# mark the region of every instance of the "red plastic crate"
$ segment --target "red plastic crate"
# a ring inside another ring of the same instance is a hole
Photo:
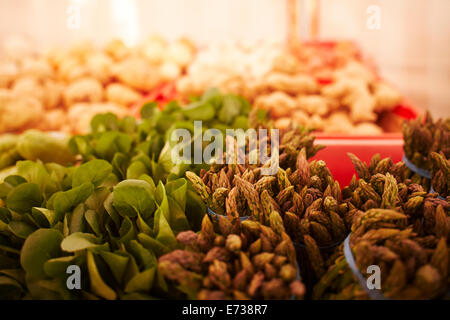
[[[329,168],[334,177],[339,183],[341,188],[348,185],[356,172],[352,163],[347,153],[353,153],[363,161],[368,163],[373,156],[378,153],[382,158],[391,157],[394,162],[401,161],[403,156],[403,137],[401,133],[387,133],[377,136],[334,135],[330,134],[316,133],[316,138],[315,143],[326,145],[326,148],[318,152],[311,160],[324,160]],[[403,119],[413,119],[418,116],[418,112],[416,108],[406,103],[397,107],[392,111]]]
[[[176,88],[174,82],[168,82],[159,85],[143,96],[141,100],[130,108],[130,114],[135,116],[136,118],[140,118],[140,110],[143,105],[148,102],[157,102],[160,109],[162,109],[164,105],[174,99],[176,95]]]
[[[324,136],[318,135],[315,140],[317,144],[323,144],[327,147],[319,152],[310,160],[324,160],[329,168],[334,177],[342,187],[348,185],[355,171],[352,163],[347,153],[352,153],[359,157],[362,161],[369,162],[373,155],[379,153],[382,158],[391,157],[394,162],[401,161],[403,154],[403,139],[401,134],[383,134],[385,135],[374,137],[350,136]]]

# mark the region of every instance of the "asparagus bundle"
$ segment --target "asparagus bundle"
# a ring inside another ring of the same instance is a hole
[[[433,152],[431,154],[432,160],[432,178],[431,183],[435,191],[439,193],[440,196],[444,197],[448,197],[450,194],[450,160],[443,155]]]
[[[205,216],[202,222],[201,232],[184,231],[177,235],[177,240],[185,249],[176,250],[159,258],[158,270],[174,289],[168,291],[180,293],[180,297],[187,297],[193,299],[287,299],[294,297],[298,299],[303,297],[305,290],[304,286],[297,276],[298,272],[295,260],[295,251],[291,240],[285,232],[279,215],[274,213],[271,217],[271,228],[254,221],[242,221],[235,219],[231,220],[226,217],[219,217],[219,233],[215,233],[214,228],[209,218]]]
[[[385,175],[389,174],[389,181],[392,185],[394,179],[401,186],[413,184],[422,191],[428,190],[429,183],[424,186],[421,181],[409,176],[409,170],[403,161],[394,164],[390,157],[381,159],[379,154],[374,155],[370,161],[369,166],[353,154],[349,153],[350,158],[360,179],[358,181],[354,175],[349,185],[342,189],[342,197],[347,200],[351,208],[366,210],[373,208],[383,208],[389,205],[392,200],[386,198],[382,204],[382,197],[384,190]]]
[[[395,299],[425,299],[436,298],[444,294],[448,288],[448,245],[445,237],[438,238],[434,236],[419,237],[413,230],[412,226],[402,227],[408,217],[398,211],[387,209],[369,209],[353,227],[357,229],[350,239],[352,249],[358,269],[364,274],[368,266],[375,265],[381,269],[381,291],[385,297]],[[345,258],[341,254],[315,287],[313,293],[313,299],[353,299],[368,298],[367,292],[357,281]],[[436,210],[442,213],[443,208],[439,206]]]
[[[233,166],[213,165],[208,172],[202,171],[202,179],[189,171],[187,177],[208,206],[216,213],[230,217],[249,216],[265,225],[270,225],[270,218],[273,213],[280,214],[287,232],[295,243],[306,250],[306,256],[300,260],[309,260],[309,268],[313,268],[312,277],[320,277],[326,270],[325,262],[334,247],[342,241],[348,233],[351,219],[348,215],[348,204],[342,201],[339,183],[334,180],[324,161],[314,161],[308,163],[306,157],[306,148],[296,154],[296,161],[285,169],[280,167],[276,176],[262,176],[260,172],[261,168],[245,168],[240,165]]]
[[[448,159],[450,156],[450,118],[444,119],[446,120],[440,119],[434,122],[429,111],[423,116],[403,124],[404,148],[406,157],[415,165],[420,168],[430,171],[432,166],[431,155],[432,152],[442,153]]]
[[[363,208],[373,207],[364,212],[360,211],[356,207],[350,210],[354,213],[350,242],[358,269],[363,273],[371,265],[379,265],[381,272],[381,289],[385,297],[397,299],[418,299],[435,298],[444,294],[449,282],[448,247],[450,227],[450,205],[448,200],[439,199],[436,194],[427,194],[421,186],[408,181],[400,183],[389,173],[385,175],[377,173],[370,178],[370,183],[366,183],[363,179],[359,180],[359,184],[353,191],[349,204]],[[341,247],[328,263],[335,262],[314,288],[313,298],[338,299],[350,299],[367,298],[367,291],[358,283],[343,254]]]
[[[270,161],[265,164],[250,164],[249,158],[254,156],[248,153],[243,156],[244,164],[213,164],[208,171],[202,169],[199,176],[191,172],[187,172],[186,175],[191,182],[193,186],[204,201],[215,213],[225,215],[237,217],[242,216],[254,216],[259,219],[261,214],[260,197],[260,193],[266,189],[271,191],[271,195],[277,194],[286,187],[283,181],[285,173],[285,169],[289,170],[296,169],[296,163],[300,153],[303,152],[305,159],[313,156],[325,146],[319,145],[313,145],[314,136],[308,135],[309,131],[299,128],[292,128],[282,134],[280,138],[279,155],[279,169],[278,176],[265,176],[261,174],[261,170],[270,166]],[[301,165],[307,165],[306,159]],[[270,147],[270,143],[266,144]]]
[[[430,179],[439,184],[438,188],[442,191],[444,197],[448,194],[445,181],[439,176],[434,178],[435,173],[443,170],[441,164],[446,161],[436,159],[436,153],[440,154],[443,159],[448,159],[450,156],[450,118],[444,119],[438,119],[435,123],[428,111],[424,116],[403,124],[404,149],[406,160],[408,167],[407,171],[410,178],[415,182],[424,186],[427,191],[430,190]],[[448,171],[448,163],[447,165],[447,173]]]

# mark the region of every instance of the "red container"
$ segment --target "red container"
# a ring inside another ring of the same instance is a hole
[[[143,99],[130,108],[130,113],[136,117],[136,118],[140,118],[140,110],[143,105],[148,102],[157,102],[160,109],[166,104],[175,98],[176,94],[176,88],[174,82],[163,83],[163,84],[159,85],[143,96]]]
[[[381,158],[390,157],[395,162],[401,161],[403,156],[403,138],[401,133],[387,133],[377,136],[365,136],[343,135],[316,133],[316,138],[315,143],[326,145],[326,148],[318,152],[311,160],[324,160],[329,168],[334,177],[339,183],[341,188],[348,185],[356,171],[347,153],[352,153],[368,164],[373,155],[379,153]],[[402,104],[393,110],[394,113],[404,119],[412,119],[417,117],[418,113],[417,109],[407,104]]]
[[[311,160],[324,160],[329,168],[334,177],[342,187],[347,186],[356,172],[350,159],[346,153],[352,153],[359,157],[362,161],[369,162],[373,155],[379,153],[382,158],[391,157],[394,162],[401,161],[403,154],[403,139],[401,134],[384,134],[381,136],[372,137],[356,136],[334,136],[317,135],[316,139],[316,143],[326,145],[326,148],[318,152]]]

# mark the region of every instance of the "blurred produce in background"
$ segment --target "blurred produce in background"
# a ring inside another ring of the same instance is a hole
[[[128,114],[130,108],[159,85],[174,80],[182,74],[194,55],[195,47],[189,40],[185,39],[169,42],[160,37],[153,36],[134,47],[128,47],[121,40],[115,39],[108,42],[103,48],[99,48],[89,41],[76,42],[69,48],[57,47],[38,53],[25,42],[20,45],[11,41],[4,43],[4,48],[9,48],[0,60],[0,132],[14,132],[32,128],[43,130],[53,130],[69,132],[87,132],[92,117],[97,113],[113,112],[121,116]]]

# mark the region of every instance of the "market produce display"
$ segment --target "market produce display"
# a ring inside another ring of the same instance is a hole
[[[161,110],[156,103],[145,103],[138,118],[107,113],[95,115],[91,120],[89,134],[71,136],[30,130],[20,135],[10,134],[0,136],[0,297],[11,299],[281,299],[431,299],[442,298],[447,294],[449,282],[448,252],[450,225],[450,207],[448,193],[448,119],[433,122],[430,116],[404,124],[406,161],[395,163],[376,154],[368,164],[349,153],[357,174],[343,190],[322,160],[308,160],[325,147],[315,144],[311,129],[293,124],[280,131],[278,150],[278,171],[272,175],[263,175],[262,170],[271,167],[272,161],[262,163],[250,161],[257,156],[246,145],[243,163],[174,163],[171,152],[178,141],[171,141],[171,135],[177,129],[187,129],[191,134],[189,148],[196,153],[195,138],[214,127],[225,135],[227,129],[267,129],[267,153],[272,151],[270,132],[278,128],[267,110],[255,108],[243,97],[210,89],[183,106],[173,100]],[[364,284],[367,267],[376,265],[381,271],[381,289],[373,292]],[[67,269],[76,265],[85,276],[78,290],[69,289]],[[430,178],[424,178],[410,166],[410,162],[430,170]],[[200,132],[196,132],[194,121],[202,121]],[[207,145],[202,140],[200,152]],[[421,147],[426,138],[427,150]]]
[[[206,300],[215,299],[302,299],[306,290],[298,277],[298,273],[295,256],[295,250],[289,237],[283,230],[280,215],[271,217],[271,228],[254,221],[241,221],[238,219],[230,220],[226,217],[219,217],[218,222],[218,233],[214,232],[214,227],[209,217],[205,215],[202,224],[201,232],[197,234],[191,231],[180,232],[176,239],[184,246],[185,250],[176,250],[159,258],[158,269],[165,278],[177,288],[170,292],[182,294],[190,298]]]
[[[310,131],[298,128],[285,131],[280,138],[279,168],[276,175],[261,175],[261,166],[251,166],[247,158],[246,165],[213,165],[209,171],[201,171],[200,176],[187,172],[187,177],[212,212],[219,215],[238,218],[243,217],[250,218],[270,226],[272,214],[280,215],[286,231],[300,251],[304,250],[300,257],[299,264],[303,274],[312,282],[314,277],[321,277],[325,271],[325,262],[333,248],[340,244],[348,233],[348,229],[352,216],[348,216],[348,205],[342,202],[341,191],[339,183],[335,181],[323,161],[313,161],[308,163],[307,159],[317,153],[323,146],[313,145],[314,137],[308,134]]]
[[[348,248],[340,246],[328,262],[329,268],[327,272],[316,285],[313,292],[313,298],[320,299],[433,299],[448,294],[449,270],[448,259],[448,243],[450,228],[450,206],[448,197],[439,199],[437,193],[427,193],[428,183],[423,186],[410,177],[411,170],[402,161],[394,165],[390,158],[380,159],[379,155],[375,155],[368,166],[362,162],[353,154],[349,154],[360,179],[354,178],[350,184],[342,190],[342,197],[348,200],[350,211],[353,216]],[[377,265],[385,276],[381,278],[381,292],[369,291],[360,276],[370,265]],[[355,264],[350,267],[349,257],[354,255]]]
[[[377,76],[373,69],[361,60],[358,50],[351,42],[325,44],[317,43],[304,44],[294,53],[289,52],[284,46],[274,44],[241,46],[235,44],[209,47],[198,53],[187,69],[187,74],[177,81],[178,92],[182,97],[200,93],[212,85],[224,91],[242,95],[254,103],[255,107],[270,111],[277,127],[286,129],[292,121],[324,132],[345,133],[364,135],[378,135],[386,131],[400,131],[398,120],[390,111],[402,102],[402,96],[391,86]]]
[[[240,97],[231,95],[222,95],[217,89],[211,89],[200,97],[194,98],[192,103],[182,107],[175,101],[170,102],[161,112],[158,108],[156,103],[148,103],[141,108],[139,124],[134,117],[126,117],[122,119],[111,113],[98,115],[93,118],[91,124],[91,132],[86,135],[74,135],[69,143],[72,153],[81,155],[83,160],[98,159],[104,159],[112,163],[116,174],[120,179],[135,178],[144,173],[149,174],[157,181],[165,179],[169,175],[182,176],[186,170],[191,169],[198,171],[207,164],[182,163],[178,164],[173,163],[171,156],[171,148],[177,141],[171,141],[171,133],[178,128],[187,129],[193,136],[195,133],[194,120],[201,120],[203,129],[215,128],[223,131],[224,135],[226,128],[247,129],[250,106],[246,100]]]
[[[65,167],[52,163],[22,161],[17,164],[18,175],[8,176],[1,185],[1,199],[5,205],[1,211],[1,285],[2,298],[65,299],[76,298],[133,299],[150,297],[153,290],[163,295],[167,292],[164,282],[157,273],[157,255],[174,250],[176,243],[175,232],[190,228],[185,210],[193,214],[203,214],[193,202],[187,205],[186,180],[178,179],[155,184],[151,177],[144,175],[139,179],[129,179],[119,182],[119,178],[113,173],[113,166],[105,160],[91,160],[78,167]],[[75,265],[88,274],[82,285],[83,290],[69,290],[66,284],[66,270],[69,265]]]
[[[359,212],[352,226],[352,232],[350,237],[349,254],[344,255],[342,245],[339,251],[335,253],[333,264],[315,287],[313,293],[314,299],[430,299],[448,296],[449,277],[449,260],[448,241],[450,217],[450,207],[448,201],[437,199],[435,195],[426,194],[420,186],[412,185],[402,190],[407,190],[399,206],[394,209],[370,209],[365,212]],[[358,272],[365,275],[365,270],[372,265],[379,266],[384,277],[381,277],[381,294],[367,289],[367,285],[363,282],[358,282]],[[357,271],[351,270],[347,257],[354,254]],[[391,193],[398,192],[394,179],[394,187],[389,189]],[[389,173],[386,179],[385,191],[389,178]]]
[[[0,299],[265,299],[449,299],[450,276],[450,118],[433,120],[429,112],[402,125],[396,111],[405,101],[399,92],[382,79],[353,42],[298,42],[291,46],[268,42],[196,46],[185,38],[170,42],[153,35],[133,48],[113,39],[100,49],[87,41],[38,53],[31,50],[27,43],[6,44],[0,59]],[[381,137],[385,133],[403,131],[404,157],[399,163],[375,154],[367,164],[353,153],[347,153],[356,172],[348,186],[339,184],[320,155],[323,148],[315,139],[315,132]],[[369,286],[371,270],[379,273],[376,288]],[[204,157],[214,138],[220,147]],[[244,139],[229,134],[230,129],[243,134]],[[81,278],[71,277],[71,272],[83,274]]]
[[[365,60],[356,45],[350,42],[320,42],[304,43],[293,52],[281,44],[265,42],[254,44],[240,44],[234,43],[204,46],[200,50],[189,40],[184,38],[170,42],[158,36],[152,36],[133,47],[129,47],[119,40],[113,39],[100,49],[87,41],[76,43],[70,48],[54,48],[42,53],[36,53],[26,46],[8,50],[0,57],[0,132],[19,132],[31,128],[79,133],[87,133],[91,119],[95,114],[112,112],[122,117],[133,113],[134,106],[146,96],[163,89],[162,85],[175,82],[177,87],[169,93],[186,102],[192,96],[198,96],[211,87],[218,87],[222,92],[244,96],[257,108],[268,109],[278,128],[287,128],[292,121],[324,132],[363,135],[378,135],[384,132],[400,132],[400,118],[391,111],[403,102],[403,98],[395,89],[380,78],[372,66]]]
[[[16,162],[20,160],[41,160],[45,162],[52,162],[64,165],[75,162],[75,157],[70,151],[68,147],[68,142],[71,136],[61,133],[46,133],[35,130],[29,130],[21,135],[9,134],[0,135],[0,181],[4,176],[3,171],[10,172]],[[52,149],[52,153],[48,151]]]
[[[426,186],[436,191],[443,197],[449,196],[450,187],[449,183],[450,179],[450,164],[449,160],[450,154],[450,119],[440,119],[434,122],[429,112],[427,113],[413,121],[408,122],[403,124],[403,134],[405,138],[404,150],[405,154],[404,160],[410,171],[413,176],[413,180]]]
[[[0,132],[17,132],[32,128],[44,130],[54,130],[78,133],[87,133],[91,119],[95,114],[112,112],[120,116],[129,114],[129,108],[140,101],[148,93],[159,85],[174,80],[182,74],[195,53],[195,47],[187,38],[171,42],[157,36],[153,36],[134,47],[128,47],[121,40],[113,39],[100,49],[95,47],[91,42],[85,41],[73,44],[70,48],[56,48],[40,53],[35,52],[25,44],[25,48],[11,48],[0,55]],[[12,47],[5,43],[6,48]]]

